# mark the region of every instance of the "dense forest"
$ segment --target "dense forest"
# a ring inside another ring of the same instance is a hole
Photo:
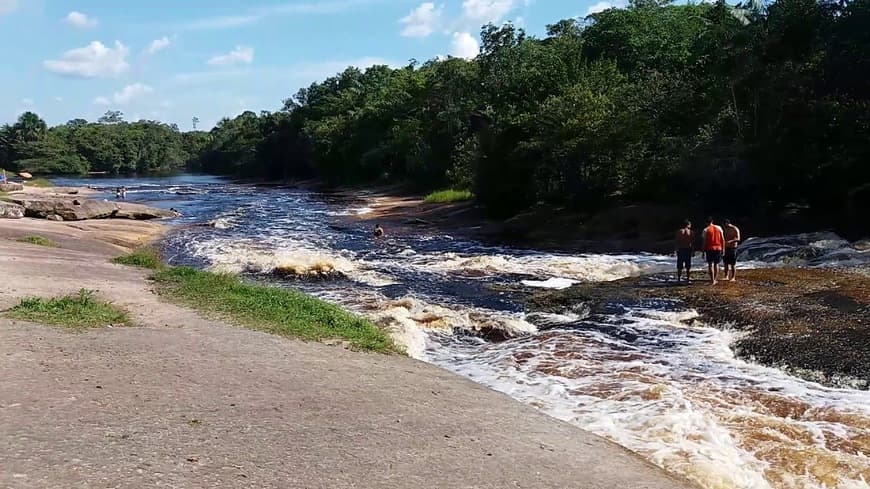
[[[469,188],[494,215],[506,215],[539,203],[588,209],[629,201],[655,201],[748,213],[764,209],[801,208],[844,219],[864,219],[870,198],[870,0],[779,0],[763,5],[732,6],[726,3],[675,4],[653,0],[633,0],[627,8],[606,10],[581,20],[563,20],[548,27],[546,37],[536,39],[510,24],[482,27],[480,54],[473,60],[446,58],[401,67],[352,68],[297,92],[277,112],[247,113],[222,121],[209,132],[181,133],[174,127],[152,122],[74,121],[48,130],[27,114],[0,132],[0,163],[41,172],[139,172],[180,168],[272,180],[318,178],[331,183],[404,182],[421,189]]]
[[[0,167],[45,175],[97,173],[121,174],[173,172],[183,168],[198,155],[207,143],[208,137],[205,133],[181,133],[176,125],[169,125],[154,121],[125,122],[121,113],[117,111],[109,111],[94,124],[80,118],[72,120],[65,124],[50,128],[36,113],[28,112],[21,114],[15,124],[0,127]]]

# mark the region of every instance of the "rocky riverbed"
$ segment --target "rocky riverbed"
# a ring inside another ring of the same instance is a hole
[[[670,307],[695,309],[700,315],[697,320],[720,327],[742,331],[733,347],[739,356],[771,366],[782,367],[799,376],[831,385],[848,385],[865,388],[870,387],[870,267],[861,267],[820,269],[810,268],[771,268],[741,271],[738,282],[710,286],[700,280],[690,285],[676,283],[670,275],[655,275],[629,278],[612,282],[576,285],[566,290],[537,294],[529,300],[533,309],[546,312],[583,311],[593,316],[611,314],[613,309],[636,303],[648,303],[652,301],[673,301]]]

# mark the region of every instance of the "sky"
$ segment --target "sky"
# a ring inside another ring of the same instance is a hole
[[[78,117],[93,121],[108,110],[122,110],[126,120],[156,119],[191,130],[194,116],[199,119],[198,129],[209,129],[223,117],[232,117],[244,111],[276,110],[297,90],[352,66],[366,67],[376,64],[403,66],[411,59],[423,61],[439,56],[475,57],[478,49],[480,25],[509,22],[526,29],[530,35],[543,36],[546,25],[565,18],[582,16],[611,7],[611,2],[594,0],[249,0],[245,2],[233,0],[0,0],[0,123],[12,123],[23,111],[34,111],[53,126]]]

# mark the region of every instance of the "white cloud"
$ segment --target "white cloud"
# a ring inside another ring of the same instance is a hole
[[[606,0],[602,0],[590,6],[587,10],[585,15],[587,16],[602,12],[609,9],[614,8],[621,8],[626,6],[627,2],[623,0],[616,0],[612,2]]]
[[[364,57],[348,60],[297,63],[289,66],[277,68],[273,67],[265,67],[257,68],[248,66],[196,72],[180,73],[174,76],[175,84],[183,86],[226,86],[229,81],[253,80],[264,80],[277,81],[284,85],[289,85],[295,87],[301,87],[334,75],[352,66],[362,69],[377,65],[385,65],[394,68],[401,67],[402,63],[378,57]]]
[[[116,40],[114,49],[106,46],[98,41],[94,41],[84,47],[73,49],[65,52],[59,60],[45,60],[42,65],[48,70],[58,74],[91,78],[116,76],[127,70],[129,66],[125,59],[128,53],[128,48]]]
[[[476,23],[479,25],[491,22],[495,23],[506,17],[504,16],[519,5],[519,0],[463,0],[462,7],[462,16],[465,20]]]
[[[437,7],[431,2],[427,2],[420,5],[399,21],[404,27],[401,32],[401,35],[407,37],[426,37],[432,34],[438,27],[441,23],[444,9],[443,5]]]
[[[5,15],[14,12],[18,7],[18,0],[0,0],[0,15]]]
[[[230,28],[254,24],[262,18],[257,15],[237,15],[235,16],[226,16],[205,18],[192,21],[183,27],[190,30],[208,30]]]
[[[63,98],[59,96],[56,96],[52,98],[57,102],[63,102],[64,100]]]
[[[170,108],[172,105],[173,104],[169,101],[164,100],[159,103],[159,106],[163,108]]]
[[[519,28],[525,28],[525,26],[526,22],[524,17],[520,16],[513,21],[513,25]]]
[[[189,30],[208,30],[232,28],[255,24],[264,19],[279,15],[323,15],[341,13],[357,6],[374,3],[380,0],[323,0],[319,1],[310,1],[306,3],[289,3],[253,8],[242,14],[203,18],[190,21],[179,27]]]
[[[237,46],[228,53],[215,56],[208,60],[207,64],[215,66],[229,66],[237,64],[250,64],[253,62],[254,54],[254,50],[252,47],[244,46]]]
[[[27,98],[25,98],[20,101],[20,104],[26,106],[30,106],[34,105],[34,103],[33,99]]]
[[[66,16],[64,20],[69,24],[75,27],[80,28],[91,28],[96,27],[98,23],[97,19],[88,17],[86,14],[76,11],[72,11]]]
[[[119,105],[127,105],[132,101],[141,97],[153,91],[153,88],[147,85],[140,83],[135,83],[126,86],[120,91],[114,93],[111,99],[102,96],[94,98],[94,103],[98,105],[112,105],[112,103]]]
[[[453,56],[467,59],[473,59],[479,54],[479,43],[470,33],[464,32],[455,32],[452,37],[451,48],[451,53]]]
[[[170,39],[165,36],[161,38],[153,40],[150,44],[146,51],[148,54],[152,54],[164,49],[168,47],[171,43]]]
[[[113,96],[113,101],[120,105],[125,105],[133,100],[141,97],[144,95],[153,91],[152,87],[141,83],[136,83],[125,86],[120,92],[116,92]]]

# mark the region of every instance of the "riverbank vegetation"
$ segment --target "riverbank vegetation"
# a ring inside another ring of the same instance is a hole
[[[473,199],[473,193],[468,190],[456,190],[451,189],[447,190],[442,190],[433,192],[426,196],[424,200],[428,203],[447,203],[467,201]]]
[[[243,282],[235,276],[201,271],[186,267],[169,267],[160,269],[151,277],[157,286],[158,293],[167,298],[210,315],[214,315],[253,329],[279,335],[313,341],[339,340],[356,349],[384,353],[396,352],[397,348],[387,333],[371,322],[331,304],[292,289],[255,285]]]
[[[112,305],[95,297],[95,292],[82,289],[76,294],[55,298],[33,298],[25,299],[6,313],[13,319],[48,325],[59,326],[75,330],[81,330],[98,327],[128,325],[130,321],[126,313]]]
[[[56,247],[59,245],[54,241],[45,237],[37,235],[30,235],[19,239],[18,241],[24,243],[47,247]]]
[[[128,266],[153,270],[163,269],[164,265],[159,253],[152,248],[144,247],[133,250],[128,254],[116,257],[112,261],[113,263]]]
[[[318,178],[336,185],[400,181],[426,192],[446,188],[468,188],[491,215],[504,218],[538,203],[590,212],[627,202],[653,202],[740,216],[763,214],[778,222],[798,214],[857,235],[865,230],[861,210],[870,207],[870,64],[870,1],[786,0],[737,6],[724,3],[679,4],[649,0],[632,0],[627,8],[612,8],[580,20],[566,19],[548,26],[545,36],[535,37],[510,24],[482,28],[480,54],[473,60],[446,58],[399,67],[351,68],[289,96],[278,112],[247,113],[220,121],[210,132],[180,133],[175,127],[147,121],[127,124],[111,113],[96,123],[76,121],[48,130],[26,115],[0,132],[0,165],[12,160],[19,168],[72,172],[91,171],[128,172],[179,168],[269,180]]]

